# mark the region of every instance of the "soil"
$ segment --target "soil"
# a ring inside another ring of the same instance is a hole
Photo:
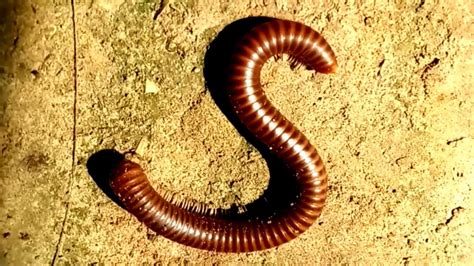
[[[446,263],[467,264],[474,260],[474,203],[473,78],[473,6],[467,1],[422,1],[410,4],[400,1],[389,3],[370,1],[282,1],[276,0],[230,1],[88,0],[82,1],[50,0],[4,1],[0,6],[0,264],[6,264],[186,263],[253,264],[300,263],[397,264]],[[302,22],[322,33],[335,52],[339,63],[338,73],[331,75],[316,75],[304,69],[292,71],[286,61],[269,62],[261,75],[265,90],[274,104],[316,145],[326,164],[330,180],[330,192],[327,205],[317,223],[298,238],[277,248],[248,254],[221,254],[193,249],[170,241],[150,231],[106,196],[89,175],[86,164],[90,156],[103,149],[136,150],[154,186],[217,207],[250,203],[265,190],[269,176],[266,164],[257,150],[241,136],[218,107],[207,89],[203,73],[208,46],[226,25],[249,16],[277,17]],[[146,91],[146,84],[155,86]]]

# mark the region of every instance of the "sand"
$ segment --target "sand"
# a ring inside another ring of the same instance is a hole
[[[473,96],[473,6],[467,1],[421,1],[415,5],[396,0],[389,4],[378,1],[205,1],[95,0],[75,1],[73,9],[70,1],[29,0],[25,1],[4,0],[0,5],[0,264],[101,264],[124,263],[314,264],[402,264],[445,263],[468,264],[474,260],[474,198],[471,190],[474,185]],[[245,141],[216,105],[206,86],[203,73],[205,56],[209,45],[226,25],[249,16],[271,16],[302,22],[321,32],[334,50],[339,63],[338,73],[331,75],[315,75],[303,69],[293,71],[285,61],[269,62],[263,71],[262,82],[270,99],[317,147],[326,164],[329,175],[330,192],[326,207],[317,223],[298,238],[277,248],[249,254],[220,254],[188,248],[156,235],[111,201],[90,177],[86,164],[90,156],[103,149],[136,150],[154,186],[218,207],[249,203],[265,190],[269,176],[266,164],[257,150]]]

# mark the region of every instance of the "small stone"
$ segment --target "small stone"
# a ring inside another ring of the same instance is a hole
[[[155,82],[152,81],[148,79],[146,80],[145,93],[152,93],[154,94],[158,92],[158,87]]]
[[[128,37],[127,36],[125,32],[124,31],[120,31],[122,32],[119,32],[117,36],[118,36],[119,39],[124,40]]]
[[[32,69],[30,73],[31,73],[31,76],[33,80],[39,77],[39,71],[36,69]]]
[[[145,137],[141,139],[136,149],[135,153],[141,156],[144,156],[149,145],[149,142],[147,138]]]

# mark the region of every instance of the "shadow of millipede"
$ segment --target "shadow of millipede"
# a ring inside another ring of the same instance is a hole
[[[270,180],[267,188],[261,196],[253,202],[243,206],[236,206],[235,203],[231,209],[222,214],[221,219],[245,220],[251,217],[265,219],[279,213],[283,212],[299,196],[299,190],[295,179],[292,175],[290,171],[281,160],[271,153],[269,149],[265,146],[246,129],[234,113],[231,107],[224,89],[224,85],[225,69],[228,63],[229,57],[232,52],[234,45],[251,29],[260,24],[268,21],[272,18],[264,17],[250,17],[235,21],[224,28],[211,43],[205,55],[204,62],[204,77],[206,82],[206,86],[218,107],[243,137],[259,151],[266,162],[270,173]],[[106,149],[93,154],[89,159],[87,163],[88,172],[96,183],[103,191],[107,196],[120,206],[123,207],[110,188],[108,181],[111,174],[111,170],[123,159],[123,155],[114,150]]]

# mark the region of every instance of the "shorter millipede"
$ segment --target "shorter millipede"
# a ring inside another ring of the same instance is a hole
[[[125,209],[154,231],[173,241],[196,248],[221,252],[246,252],[262,250],[277,246],[292,240],[309,228],[321,214],[327,195],[328,187],[327,174],[321,158],[305,136],[288,121],[270,102],[262,89],[260,81],[260,72],[266,61],[273,57],[280,58],[287,53],[292,67],[302,66],[320,73],[334,73],[337,67],[335,55],[327,42],[320,34],[309,27],[297,22],[277,19],[272,19],[251,29],[235,46],[226,70],[225,87],[229,102],[235,114],[246,128],[273,153],[287,165],[298,185],[298,196],[283,210],[264,219],[257,217],[249,217],[245,219],[225,219],[216,214],[209,207],[185,202],[174,202],[165,195],[158,194],[153,188],[141,167],[130,160],[123,159],[113,171],[110,181],[110,187]]]

